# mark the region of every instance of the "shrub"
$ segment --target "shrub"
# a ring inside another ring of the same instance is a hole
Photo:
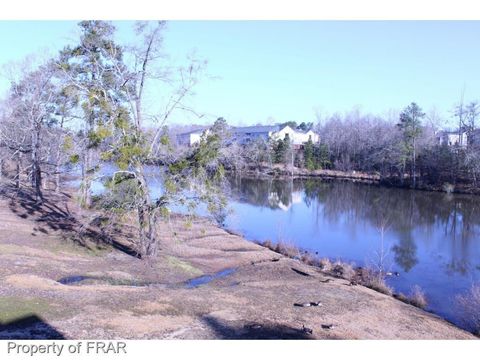
[[[272,244],[271,240],[265,240],[265,241],[261,243],[261,245],[271,250],[275,249],[274,248],[273,244]]]
[[[356,275],[356,272],[351,264],[345,263],[338,261],[336,261],[333,265],[333,267],[331,271],[334,275],[341,277],[348,280],[352,280]]]
[[[301,258],[301,261],[308,265],[312,266],[319,267],[319,259],[314,256],[308,253],[304,253]]]
[[[425,309],[427,305],[427,300],[424,291],[418,285],[414,285],[416,286],[413,286],[411,291],[408,297],[408,302],[412,305],[418,307],[422,309]]]
[[[405,303],[409,303],[409,300],[407,296],[400,292],[401,293],[395,294],[393,294],[393,295],[396,299],[401,301]]]
[[[288,257],[292,258],[299,257],[300,253],[299,249],[294,246],[280,241],[280,242],[277,243],[276,249],[275,251]]]
[[[363,268],[356,274],[359,278],[359,282],[363,285],[371,289],[382,293],[391,296],[393,292],[391,288],[387,285],[383,276],[381,272],[377,272],[369,268]]]
[[[282,241],[280,241],[275,244],[274,244],[269,240],[265,240],[267,241],[260,242],[259,244],[273,251],[283,255],[291,258],[295,258],[300,257],[300,250],[296,247],[295,246]]]
[[[331,261],[327,258],[323,258],[318,261],[318,265],[323,271],[328,272],[332,270],[332,265]]]
[[[461,314],[462,320],[465,326],[475,334],[480,335],[480,284],[474,284],[468,292],[462,295],[457,296],[456,300],[459,306]]]

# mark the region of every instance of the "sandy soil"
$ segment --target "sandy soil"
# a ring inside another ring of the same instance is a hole
[[[349,286],[346,280],[328,277],[317,269],[280,255],[221,229],[201,218],[189,224],[179,215],[160,225],[161,251],[157,260],[144,261],[128,254],[123,246],[95,246],[93,241],[80,245],[74,234],[82,229],[95,241],[96,229],[85,229],[82,225],[87,219],[67,196],[50,196],[46,205],[37,207],[26,193],[16,195],[6,192],[0,198],[0,338],[137,339],[220,339],[263,338],[272,339],[472,339],[476,337],[431,314],[387,296],[361,286]],[[188,281],[206,275],[211,275],[226,269],[233,269],[222,276],[195,287]],[[59,279],[77,275],[89,276],[85,281],[70,285],[60,284]],[[319,306],[298,307],[294,303],[320,302]],[[119,233],[119,244],[129,245]],[[310,274],[305,276],[294,270]]]

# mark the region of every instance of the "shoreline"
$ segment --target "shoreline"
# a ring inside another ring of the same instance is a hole
[[[143,261],[111,246],[85,248],[71,243],[72,233],[53,227],[66,219],[58,218],[52,223],[42,221],[53,209],[57,211],[68,208],[68,219],[74,217],[79,223],[93,214],[83,214],[68,197],[51,195],[45,206],[32,209],[26,198],[0,198],[1,221],[0,226],[0,281],[2,324],[0,338],[53,338],[55,334],[70,339],[87,338],[184,339],[478,339],[471,334],[432,314],[360,285],[352,286],[351,282],[324,272],[318,268],[279,254],[237,235],[231,234],[203,218],[197,218],[187,227],[183,216],[172,214],[169,222],[160,224],[160,253],[157,259]],[[21,327],[12,325],[13,317],[22,317],[23,312],[35,314],[56,333],[38,331],[40,325]],[[132,235],[127,232],[117,235],[116,241],[128,245]],[[61,282],[76,276],[77,283],[71,284]]]

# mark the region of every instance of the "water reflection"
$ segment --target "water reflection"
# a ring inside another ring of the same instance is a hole
[[[419,263],[417,242],[429,243],[435,235],[447,240],[449,244],[440,244],[451,256],[446,266],[449,271],[464,273],[478,266],[479,258],[473,259],[471,255],[474,240],[478,239],[480,224],[479,198],[474,196],[437,193],[380,187],[348,182],[329,182],[314,180],[300,180],[248,179],[235,177],[230,179],[232,194],[231,198],[236,201],[270,209],[288,211],[294,204],[300,204],[312,210],[313,218],[303,219],[303,223],[312,222],[318,227],[326,223],[337,224],[341,221],[345,225],[351,228],[359,228],[362,224],[377,229],[383,221],[388,223],[389,237],[396,240],[392,247],[396,264],[407,272]]]
[[[393,250],[395,254],[395,262],[406,272],[413,268],[418,262],[416,253],[417,251],[417,247],[411,235],[412,234],[404,234],[407,236],[402,236],[399,241],[399,244],[393,246]]]

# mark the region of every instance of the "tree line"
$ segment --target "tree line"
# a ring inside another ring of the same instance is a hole
[[[228,168],[240,171],[251,168],[273,167],[277,164],[300,169],[313,170],[326,169],[344,171],[357,171],[378,174],[383,181],[416,188],[422,186],[444,187],[448,191],[455,189],[455,185],[478,188],[480,172],[480,137],[477,125],[480,112],[480,105],[476,102],[455,106],[453,112],[458,124],[457,140],[463,137],[469,140],[466,144],[461,142],[451,144],[439,141],[441,120],[437,113],[426,114],[419,105],[413,102],[404,108],[400,113],[385,117],[362,114],[358,111],[352,111],[342,116],[338,114],[325,118],[319,117],[315,123],[304,129],[305,123],[301,127],[294,122],[285,123],[294,128],[301,130],[312,129],[320,135],[320,142],[314,143],[310,140],[301,147],[294,148],[288,136],[283,139],[267,141],[263,139],[257,139],[244,145],[232,144],[230,150],[224,150],[223,161]]]

